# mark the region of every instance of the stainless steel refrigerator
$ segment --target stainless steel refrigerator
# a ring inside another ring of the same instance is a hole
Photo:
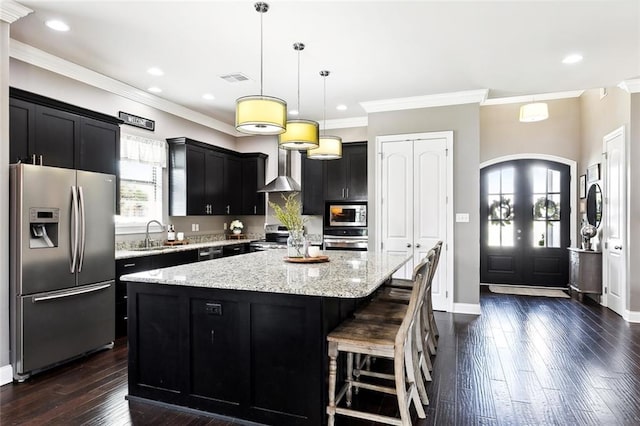
[[[112,345],[115,335],[115,263],[114,259],[115,243],[115,176],[111,175],[66,169],[23,164],[10,165],[10,280],[11,356],[15,380],[22,381],[34,373],[108,345]]]

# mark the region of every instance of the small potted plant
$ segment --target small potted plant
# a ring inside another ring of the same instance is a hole
[[[241,221],[237,220],[233,220],[230,224],[230,230],[231,230],[233,234],[241,234],[243,229],[243,225]]]
[[[274,211],[275,216],[282,224],[288,228],[289,232],[289,236],[287,241],[288,255],[291,258],[295,258],[306,257],[306,244],[304,236],[304,226],[306,219],[301,217],[301,203],[296,199],[297,193],[293,193],[288,196],[281,195],[285,202],[284,207],[270,201],[269,204]]]

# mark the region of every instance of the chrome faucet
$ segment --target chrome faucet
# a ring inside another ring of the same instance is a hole
[[[145,248],[151,247],[150,246],[151,240],[149,236],[149,228],[150,224],[154,222],[158,224],[161,228],[164,228],[163,224],[161,223],[157,220],[150,220],[146,225],[145,244]]]

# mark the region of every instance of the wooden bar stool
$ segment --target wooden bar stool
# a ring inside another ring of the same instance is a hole
[[[419,418],[425,418],[425,413],[418,394],[416,382],[415,367],[413,356],[415,329],[420,323],[420,314],[426,288],[426,278],[429,274],[428,270],[423,274],[417,274],[408,307],[400,324],[365,321],[357,319],[349,319],[341,324],[327,336],[329,361],[329,403],[327,407],[328,425],[333,426],[336,414],[365,419],[393,425],[411,426],[410,407],[412,403]],[[361,411],[350,408],[354,389],[362,388],[396,395],[400,414],[400,418]],[[376,378],[394,381],[394,386],[386,386],[354,379],[353,354],[392,359],[394,367],[393,374],[375,373]],[[339,352],[346,352],[347,372],[345,383],[336,397],[337,363]],[[338,406],[344,397],[346,401],[346,408]]]
[[[432,332],[428,320],[425,304],[431,292],[431,286],[433,275],[432,271],[436,254],[434,249],[431,249],[420,264],[414,268],[413,279],[419,274],[426,275],[425,290],[423,294],[423,302],[418,317],[419,322],[414,329],[415,334],[413,353],[414,369],[421,373],[416,378],[418,393],[424,406],[429,404],[425,383],[432,380],[431,373],[433,369],[430,357],[431,351],[429,344]],[[408,308],[406,304],[376,300],[353,313],[357,319],[379,323],[401,322]],[[366,357],[361,363],[356,356],[356,379],[361,375],[375,375],[371,372],[370,357]]]

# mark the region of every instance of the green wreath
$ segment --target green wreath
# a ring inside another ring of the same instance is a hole
[[[559,219],[559,207],[556,202],[546,197],[541,197],[537,199],[534,205],[534,219],[540,219],[540,218],[548,220],[551,219]]]
[[[490,204],[489,209],[489,213],[490,219],[493,224],[498,224],[501,226],[510,225],[511,223],[513,208],[511,204],[511,200],[508,198],[502,197],[498,200],[495,200]]]

